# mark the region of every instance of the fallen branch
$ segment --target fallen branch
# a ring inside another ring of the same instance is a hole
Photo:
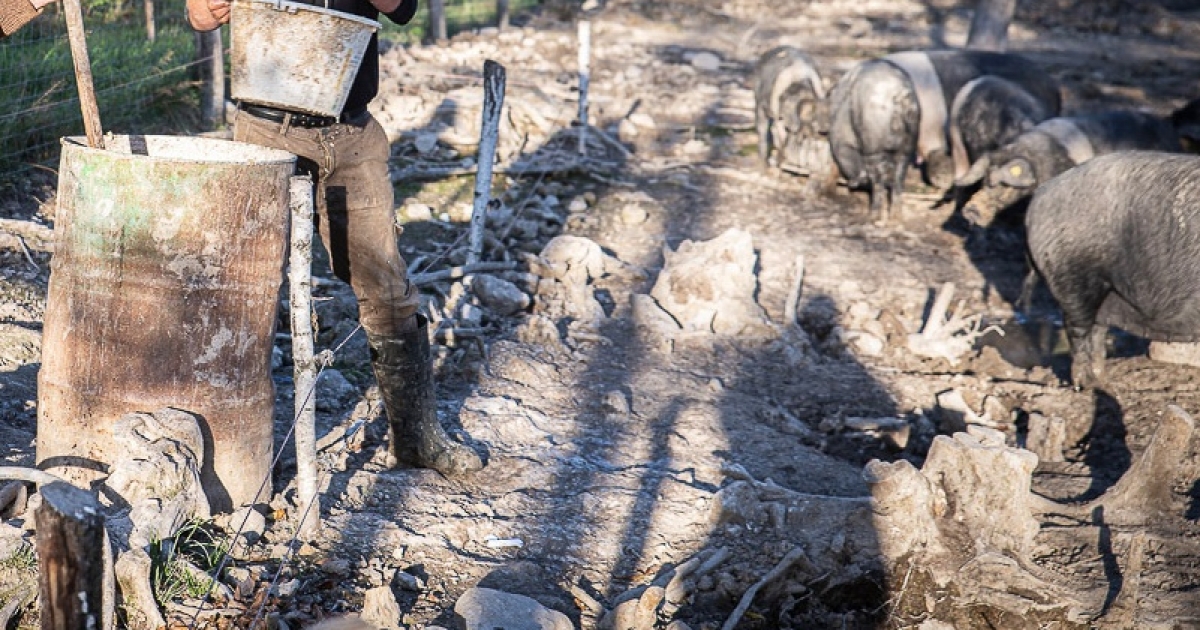
[[[38,591],[38,586],[35,579],[31,579],[26,582],[22,582],[0,594],[0,600],[6,603],[0,609],[0,628],[9,628],[9,622],[26,606],[34,599]]]
[[[741,618],[749,607],[758,591],[764,586],[775,580],[789,569],[797,562],[807,558],[803,547],[798,546],[790,551],[777,565],[744,593],[738,605],[722,627],[722,630],[734,630]]]
[[[409,280],[418,286],[425,286],[438,282],[459,279],[475,273],[488,272],[508,271],[518,269],[521,264],[515,261],[505,261],[501,262],[482,262],[453,267],[437,271],[409,275]]]
[[[40,486],[51,483],[58,482],[67,483],[64,479],[50,473],[33,468],[17,467],[0,467],[0,480],[9,480],[26,481]]]
[[[908,336],[908,348],[913,353],[926,358],[943,358],[954,366],[965,355],[972,350],[977,339],[988,332],[996,332],[1003,335],[1003,330],[995,326],[982,327],[982,315],[978,314],[965,317],[961,315],[962,306],[961,302],[948,319],[946,314],[955,291],[955,283],[945,282],[937,293],[929,315],[921,331]]]

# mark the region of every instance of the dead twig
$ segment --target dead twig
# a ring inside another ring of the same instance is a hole
[[[520,264],[514,261],[507,261],[503,262],[482,262],[453,267],[437,271],[409,275],[410,281],[420,287],[438,282],[462,278],[475,273],[506,271],[518,269]]]
[[[807,557],[803,547],[798,546],[790,551],[777,565],[744,593],[738,605],[722,627],[722,630],[734,630],[741,618],[749,607],[758,591],[764,586],[770,583],[782,575],[797,562]]]

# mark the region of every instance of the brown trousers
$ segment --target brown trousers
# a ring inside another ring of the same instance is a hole
[[[366,113],[361,125],[339,123],[323,128],[301,128],[258,118],[239,110],[234,123],[234,140],[288,151],[298,156],[298,171],[312,175],[314,181],[317,230],[330,259],[332,270],[338,278],[350,284],[358,301],[360,322],[370,336],[392,337],[411,325],[418,306],[418,290],[408,281],[405,262],[399,254],[396,241],[393,189],[388,170],[389,145],[385,132],[374,118]]]

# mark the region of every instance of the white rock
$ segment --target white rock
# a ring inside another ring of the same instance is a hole
[[[572,213],[580,213],[586,211],[588,207],[587,201],[582,197],[574,197],[569,204],[568,211]]]
[[[881,339],[872,334],[866,332],[856,331],[850,334],[852,347],[860,354],[867,356],[879,356],[883,351],[885,347],[885,342]]]
[[[715,71],[720,69],[721,60],[717,55],[707,52],[702,52],[695,55],[691,61],[692,66],[699,70],[708,71]]]
[[[627,117],[627,120],[638,127],[644,129],[655,129],[657,126],[653,117],[648,114],[641,112],[634,112]]]
[[[424,155],[429,153],[436,149],[438,141],[437,135],[433,133],[425,133],[417,136],[413,143],[419,154]]]
[[[474,277],[471,289],[485,307],[501,316],[508,316],[528,308],[531,303],[531,298],[514,284],[505,280],[485,274]]]
[[[472,588],[465,592],[455,604],[454,610],[463,620],[465,630],[492,630],[497,627],[507,630],[574,630],[573,624],[565,614],[546,608],[535,600],[528,597],[485,588]]]
[[[404,217],[409,221],[417,222],[418,221],[431,221],[433,218],[433,210],[429,205],[417,203],[409,203],[403,209]]]
[[[363,621],[367,622],[371,627],[383,630],[401,630],[400,622],[402,611],[389,586],[381,586],[370,589],[365,592],[362,616]]]

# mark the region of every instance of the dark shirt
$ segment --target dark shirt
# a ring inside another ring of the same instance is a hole
[[[378,33],[371,37],[362,62],[342,112],[355,112],[364,108],[378,94],[379,71]],[[367,0],[331,0],[327,3],[323,0],[296,0],[309,4],[349,13],[377,21],[381,13]],[[407,24],[413,17],[417,10],[418,0],[403,0],[397,9],[385,15],[393,22],[400,25]]]

